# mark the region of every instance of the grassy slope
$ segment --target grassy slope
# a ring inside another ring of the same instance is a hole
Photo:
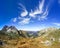
[[[11,40],[7,39],[10,38],[6,35],[0,34],[0,39],[4,41],[5,44],[3,44],[5,45],[1,47],[0,45],[0,48],[60,48],[60,42],[58,40],[60,37],[60,30],[55,30],[57,31],[47,31],[49,32],[39,37],[32,39],[34,38],[25,38],[21,37],[13,39],[9,39]],[[41,43],[44,42],[47,40],[51,42],[52,42],[51,45],[46,46],[45,43]],[[50,37],[51,39],[51,37],[55,38],[55,41],[51,41]],[[46,36],[44,35],[49,34]]]

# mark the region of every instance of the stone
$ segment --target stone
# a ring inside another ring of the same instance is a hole
[[[0,45],[3,45],[3,41],[1,39],[0,41]]]

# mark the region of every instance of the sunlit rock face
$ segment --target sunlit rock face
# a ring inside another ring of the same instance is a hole
[[[52,27],[48,27],[50,28],[46,28],[39,31],[38,34],[39,36],[44,35],[44,37],[48,36],[51,32],[54,32],[59,29]]]
[[[44,46],[51,46],[52,44],[52,42],[48,40],[44,41],[41,41],[42,44],[44,44]]]
[[[18,31],[15,26],[9,26],[5,25],[2,29],[3,32],[9,32],[7,33],[13,32],[14,32],[14,33]]]
[[[47,40],[44,42],[45,47],[46,46],[48,46],[52,45],[51,41]]]
[[[60,38],[58,39],[59,41],[60,43]]]
[[[7,31],[9,28],[9,26],[5,25],[2,29],[2,31]]]

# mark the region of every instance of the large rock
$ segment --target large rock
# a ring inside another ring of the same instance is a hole
[[[0,41],[0,46],[4,45],[3,44],[3,41],[1,39]]]

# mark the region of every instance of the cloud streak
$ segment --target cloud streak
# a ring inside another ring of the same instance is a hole
[[[53,23],[54,25],[59,26],[60,26],[60,23]]]
[[[45,12],[44,12],[40,18],[43,19],[41,20],[47,19],[48,14],[48,10],[47,7]]]
[[[60,4],[60,0],[58,0],[59,5]]]
[[[17,18],[15,18],[14,17],[13,22],[16,22],[17,20]]]
[[[30,11],[29,16],[34,18],[38,17],[38,20],[41,20],[39,21],[46,19],[47,19],[48,13],[48,3],[46,6],[45,12],[44,9],[43,11],[44,7],[45,0],[40,1],[42,2],[39,1],[39,5],[38,6],[34,11],[32,9],[31,12]],[[39,15],[40,16],[38,16],[38,15]]]
[[[37,8],[33,11],[31,9],[31,13],[30,11],[29,16],[34,17],[38,14],[39,14],[43,13],[43,9],[45,0],[42,0],[42,2],[39,2],[39,4]]]
[[[30,22],[30,18],[26,18],[22,19],[19,23],[19,24],[24,25],[25,24],[29,24]]]
[[[13,22],[19,21],[17,22],[22,25],[27,24],[28,24],[32,21],[35,21],[31,19],[38,19],[36,20],[41,21],[47,19],[48,14],[49,12],[48,7],[49,9],[49,2],[46,6],[46,8],[44,4],[45,4],[45,0],[40,1],[42,2],[39,1],[38,7],[37,5],[35,9],[34,7],[34,11],[31,9],[30,13],[23,4],[19,3],[19,6],[22,11],[23,12],[18,13],[20,14],[18,18],[17,19],[15,18]],[[45,7],[45,8],[44,9],[44,7]],[[29,18],[28,19],[28,17],[29,17]],[[19,19],[19,20],[18,21],[18,19]]]
[[[20,3],[19,2],[19,6],[21,6],[23,11],[22,11],[20,15],[22,16],[20,17],[24,17],[28,15],[28,11],[26,10],[25,6]]]

